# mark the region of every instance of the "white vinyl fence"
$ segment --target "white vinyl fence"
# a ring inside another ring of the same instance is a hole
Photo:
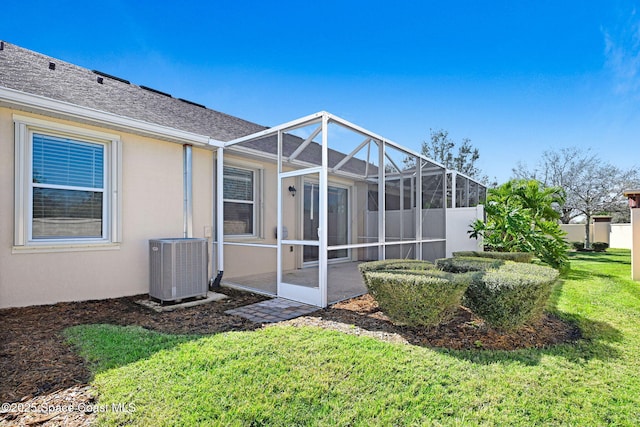
[[[482,239],[476,239],[470,238],[468,232],[472,223],[477,219],[484,220],[484,208],[482,204],[474,207],[447,209],[446,214],[446,256],[451,257],[453,252],[462,251],[483,251],[483,245]]]

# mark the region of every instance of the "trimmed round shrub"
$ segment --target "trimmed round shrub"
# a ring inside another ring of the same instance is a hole
[[[475,271],[484,271],[490,269],[498,268],[506,262],[504,260],[476,257],[465,257],[459,256],[454,258],[444,258],[436,260],[436,266],[447,272],[454,273],[463,273]]]
[[[592,249],[597,252],[604,252],[609,248],[609,244],[605,242],[596,242],[592,243]]]
[[[482,251],[460,251],[458,252],[453,252],[453,257],[474,257],[487,258],[511,261],[525,263],[531,263],[535,254],[524,252],[504,252]]]
[[[429,271],[420,272],[415,270],[396,270],[394,271],[364,271],[364,275],[368,290],[377,302],[386,315],[396,323],[414,326],[432,327],[450,319],[458,307],[471,279],[469,275],[460,275],[454,280],[449,280],[444,277],[433,277]],[[445,276],[445,272],[432,272],[438,275]]]
[[[436,269],[435,265],[427,261],[411,260],[403,260],[391,263],[387,264],[384,270],[408,270],[423,271]]]
[[[421,270],[425,269],[434,268],[434,265],[428,261],[405,259],[388,259],[386,260],[372,261],[360,263],[358,267],[362,274],[366,271],[376,271],[394,269],[417,269]]]
[[[584,242],[580,241],[573,241],[570,243],[574,250],[579,251],[583,250],[584,248]]]
[[[545,308],[559,274],[555,269],[544,266],[509,262],[505,262],[505,264],[495,269],[490,269],[481,274],[476,274],[473,278],[465,293],[464,304],[476,314],[482,318],[490,325],[498,329],[509,330],[516,329],[537,318],[542,314]]]
[[[390,259],[388,260],[372,261],[359,264],[358,267],[363,277],[366,286],[367,284],[367,278],[365,273],[371,271],[407,271],[411,270],[423,272],[427,270],[432,270],[437,267],[428,261],[416,260],[394,259]]]

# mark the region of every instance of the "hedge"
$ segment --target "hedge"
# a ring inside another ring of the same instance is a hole
[[[445,271],[452,273],[462,273],[474,271],[484,271],[488,269],[497,268],[504,264],[505,261],[496,259],[476,257],[467,257],[460,256],[453,258],[447,258],[437,259],[435,265]]]
[[[372,261],[359,264],[358,267],[362,275],[366,286],[367,284],[367,278],[365,274],[366,272],[375,271],[406,271],[411,270],[420,271],[431,270],[437,267],[428,261],[416,260],[394,259],[387,259],[389,260]]]
[[[524,252],[503,252],[481,251],[460,251],[458,252],[453,252],[453,257],[476,257],[496,259],[505,260],[524,263],[531,263],[535,254]]]
[[[388,260],[371,261],[362,263],[358,266],[361,272],[368,271],[374,271],[394,269],[415,269],[422,270],[432,268],[434,268],[434,265],[428,261],[407,259],[386,259]]]
[[[364,275],[369,292],[375,299],[386,315],[396,323],[414,326],[433,327],[451,318],[460,304],[462,298],[471,280],[471,276],[463,275],[450,282],[447,278],[429,276],[430,272],[421,273],[415,270],[404,272],[400,270],[394,271],[364,271]],[[444,275],[444,272],[433,272],[437,275]]]
[[[519,263],[505,262],[505,264],[495,269],[490,269],[481,274],[476,274],[473,278],[464,295],[464,304],[493,327],[506,330],[513,330],[539,317],[545,308],[559,274],[555,269],[543,266]]]

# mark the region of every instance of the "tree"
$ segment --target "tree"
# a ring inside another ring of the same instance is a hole
[[[478,148],[473,147],[470,139],[464,138],[461,144],[457,149],[457,154],[454,155],[456,144],[449,136],[448,131],[442,129],[435,131],[430,129],[430,141],[423,141],[421,149],[422,154],[442,164],[447,168],[460,172],[470,177],[484,182],[488,182],[488,177],[482,173],[476,164],[480,157]]]
[[[622,193],[625,189],[638,187],[640,180],[639,176],[635,169],[623,170],[608,163],[603,163],[598,157],[589,150],[583,150],[576,147],[570,147],[555,151],[549,150],[544,152],[542,158],[535,169],[529,170],[525,164],[520,163],[513,170],[514,177],[524,179],[537,179],[546,187],[561,187],[565,193],[565,201],[554,206],[559,211],[561,222],[568,223],[579,218],[585,218],[585,248],[590,247],[589,225],[594,214],[610,214],[624,217],[628,210],[627,202]]]
[[[473,238],[483,237],[485,246],[491,250],[503,252],[532,252],[542,261],[560,270],[568,268],[568,260],[566,252],[567,247],[563,238],[565,234],[560,228],[558,222],[559,215],[552,205],[564,203],[564,191],[558,187],[545,187],[539,182],[535,180],[512,180],[502,185],[488,190],[487,204],[485,204],[486,222],[478,220],[473,223],[469,233]]]

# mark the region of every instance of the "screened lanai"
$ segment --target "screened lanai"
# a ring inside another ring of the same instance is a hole
[[[448,175],[444,167],[425,157],[363,128],[325,112],[321,112],[229,142],[217,151],[216,171],[217,213],[216,269],[223,274],[223,283],[324,307],[331,303],[366,292],[356,265],[364,261],[394,258],[435,260],[446,255],[446,215]]]

